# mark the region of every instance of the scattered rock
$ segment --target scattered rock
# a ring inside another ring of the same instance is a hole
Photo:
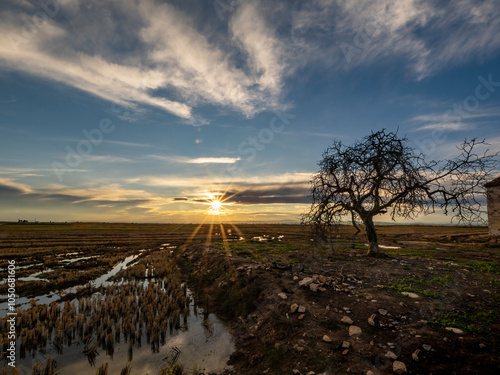
[[[301,313],[305,313],[306,311],[306,307],[302,306],[299,306],[298,308],[298,312]]]
[[[453,332],[457,334],[460,334],[465,333],[460,329],[452,327],[446,327],[445,329]]]
[[[366,373],[366,375],[374,375],[374,373],[370,370],[369,369]]]
[[[304,286],[308,286],[313,283],[313,279],[309,277],[307,277],[303,279],[297,284],[301,287]]]
[[[419,361],[419,359],[418,354],[420,353],[420,349],[416,349],[418,350],[414,350],[416,351],[412,353],[412,357],[414,359],[412,360]]]
[[[300,371],[297,369],[293,369],[292,372],[294,375],[300,375]]]
[[[278,293],[278,295],[281,299],[286,300],[288,298],[286,294],[282,292],[280,293]]]
[[[417,293],[407,292],[402,292],[402,294],[407,296],[413,299],[419,298],[419,295],[415,294]]]
[[[303,320],[305,316],[305,314],[300,314],[298,317],[299,320]]]
[[[393,371],[396,373],[402,373],[407,372],[406,364],[400,361],[394,361],[393,364]]]
[[[388,311],[384,309],[379,309],[379,311],[378,309],[379,313],[383,316],[387,315]]]
[[[332,340],[328,335],[324,335],[322,339],[324,342],[331,343],[332,341]]]
[[[299,277],[295,275],[294,277],[293,275],[293,280],[296,281],[300,278]]]
[[[311,283],[309,286],[311,291],[316,292],[318,291],[319,284]]]
[[[291,305],[290,309],[291,313],[295,313],[297,311],[298,307],[298,305],[294,303],[294,304]]]
[[[310,371],[306,374],[309,375],[315,375],[315,372],[314,371]]]
[[[350,318],[346,316],[344,316],[341,320],[342,323],[349,324],[349,325],[353,324],[353,320]]]
[[[422,345],[423,349],[427,350],[425,351],[430,351],[432,347],[430,346],[432,345],[424,344]]]
[[[362,329],[361,328],[357,326],[351,325],[349,328],[349,336],[358,335],[360,335],[362,333]]]
[[[385,354],[385,358],[386,357],[394,360],[398,358],[398,357],[394,352],[390,351],[389,351]]]
[[[372,314],[368,319],[368,323],[372,326],[375,326],[375,320],[374,320],[376,316],[376,314]]]
[[[342,355],[347,355],[349,351],[349,349],[346,349],[342,351]]]
[[[346,341],[343,341],[342,344],[342,348],[344,349],[348,349],[350,347],[350,343]]]
[[[323,287],[318,287],[318,290],[321,292],[325,292],[327,289]]]

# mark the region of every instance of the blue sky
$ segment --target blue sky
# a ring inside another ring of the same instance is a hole
[[[455,156],[455,146],[465,138],[485,138],[496,151],[500,148],[500,4],[495,0],[476,1],[382,0],[241,1],[79,0],[3,0],[0,7],[0,220],[74,221],[79,220],[146,222],[201,222],[206,216],[208,199],[218,193],[233,195],[224,207],[223,220],[258,222],[294,222],[307,209],[309,182],[324,149],[336,138],[348,144],[382,127],[408,136],[415,148],[432,160]],[[440,216],[420,220],[442,222]]]

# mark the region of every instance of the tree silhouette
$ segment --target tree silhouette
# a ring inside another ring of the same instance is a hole
[[[485,141],[467,140],[457,147],[459,154],[456,158],[442,161],[426,161],[424,155],[409,146],[409,139],[383,129],[365,137],[351,145],[347,146],[336,140],[324,153],[322,159],[319,163],[320,171],[313,176],[312,185],[312,204],[309,212],[303,215],[302,222],[313,227],[316,237],[324,237],[334,228],[349,219],[357,229],[357,221],[363,222],[369,243],[368,255],[381,256],[373,218],[378,215],[388,213],[393,221],[397,218],[413,219],[419,214],[433,213],[438,207],[445,215],[452,214],[451,221],[470,224],[484,221],[481,216],[484,193],[483,185],[497,163],[495,159],[498,153],[491,153],[487,150],[481,154],[477,153],[478,146],[486,145]]]

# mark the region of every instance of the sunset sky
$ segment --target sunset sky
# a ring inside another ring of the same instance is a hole
[[[0,11],[0,220],[159,222],[200,222],[206,217],[213,194],[226,193],[223,221],[250,222],[296,222],[309,205],[309,183],[324,150],[336,138],[348,144],[383,127],[409,137],[413,146],[432,160],[456,156],[455,146],[465,138],[484,137],[493,149],[500,150],[500,3],[496,0],[433,1],[429,0],[310,0],[306,1],[198,0],[1,0]],[[440,215],[420,218],[421,222],[441,222]]]

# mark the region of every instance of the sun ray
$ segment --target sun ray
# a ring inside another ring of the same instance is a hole
[[[220,222],[220,217],[219,219],[219,223],[221,231],[221,235],[222,235],[224,249],[227,255],[228,256],[232,256],[229,249],[229,244],[227,240],[226,234],[222,222]]]
[[[208,217],[206,216],[203,220],[193,232],[187,240],[184,245],[186,246],[189,245],[196,235],[207,219]]]
[[[234,223],[230,223],[230,224],[232,227],[237,233],[240,237],[244,237],[243,233],[242,232]]]
[[[209,230],[207,236],[207,240],[206,238],[205,244],[207,247],[211,245],[212,237],[213,227],[214,221],[214,217],[212,217],[211,220],[210,227],[209,225]]]

